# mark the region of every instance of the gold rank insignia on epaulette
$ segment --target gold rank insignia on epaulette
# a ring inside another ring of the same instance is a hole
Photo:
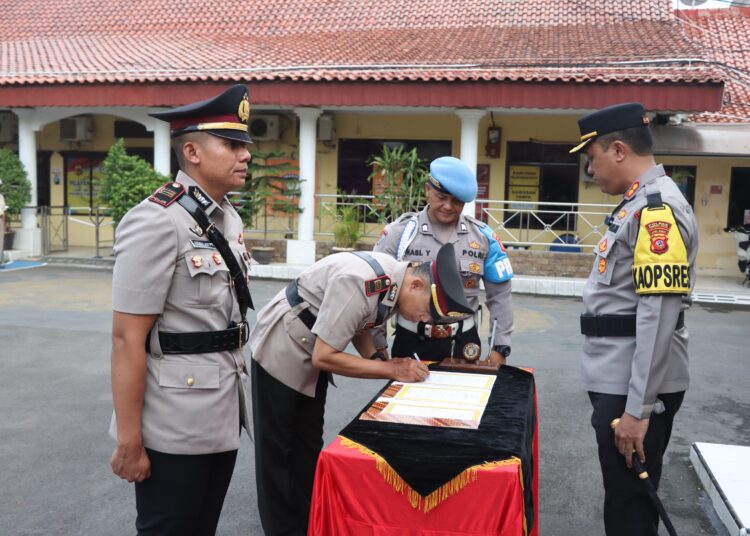
[[[370,296],[383,293],[389,288],[391,284],[391,280],[389,276],[385,275],[372,279],[364,281],[366,295]]]
[[[184,186],[182,184],[175,182],[170,182],[165,184],[153,193],[148,199],[153,202],[163,206],[167,207],[179,199],[185,192]]]
[[[672,210],[666,203],[659,206],[645,207],[641,212],[634,254],[634,260],[632,268],[633,287],[638,295],[656,294],[688,294],[690,290],[689,264],[686,247]]]

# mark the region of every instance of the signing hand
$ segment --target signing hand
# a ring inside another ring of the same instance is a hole
[[[129,482],[141,482],[150,477],[150,461],[144,447],[140,444],[137,446],[131,446],[121,445],[119,442],[111,458],[111,467],[114,474]]]
[[[499,353],[499,352],[492,350],[489,356],[489,362],[493,365],[505,365],[506,363],[506,358]]]
[[[390,372],[389,377],[394,380],[408,383],[424,381],[429,375],[429,370],[425,364],[410,358],[394,358],[387,362],[390,367]]]
[[[632,467],[632,456],[634,450],[642,464],[645,463],[645,455],[643,443],[649,424],[649,419],[638,419],[627,413],[623,414],[614,430],[615,440],[615,444],[618,450],[625,458],[627,467]]]

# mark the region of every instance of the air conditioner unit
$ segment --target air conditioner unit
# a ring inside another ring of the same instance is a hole
[[[680,10],[703,9],[721,9],[731,7],[750,7],[750,0],[674,0],[674,4],[675,8]]]
[[[317,139],[321,141],[331,141],[335,138],[335,134],[333,116],[329,115],[323,115],[319,117],[317,125]]]
[[[67,118],[60,120],[60,140],[70,142],[91,141],[93,134],[93,122],[92,118],[83,116]]]
[[[249,133],[251,138],[256,141],[279,140],[280,131],[279,127],[280,117],[276,115],[257,115],[250,118],[249,125]]]
[[[18,125],[17,116],[12,113],[4,113],[0,115],[0,143],[13,142],[17,141],[18,137]]]

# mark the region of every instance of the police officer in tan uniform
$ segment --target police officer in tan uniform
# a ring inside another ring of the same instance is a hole
[[[112,385],[115,417],[111,431],[118,442],[110,463],[115,474],[135,485],[138,535],[214,535],[236,459],[241,425],[249,426],[249,404],[245,403],[243,382],[248,382],[242,349],[249,331],[243,317],[252,304],[247,286],[249,259],[243,240],[243,222],[225,195],[244,186],[249,161],[247,125],[249,110],[247,89],[239,84],[214,98],[153,115],[170,123],[174,149],[181,169],[174,182],[168,183],[126,214],[116,229],[113,283]]]
[[[487,306],[490,314],[490,329],[495,325],[495,332],[489,336],[493,343],[489,353],[491,361],[504,364],[511,351],[511,335],[513,328],[513,315],[511,289],[512,268],[505,249],[500,240],[488,225],[472,217],[461,213],[465,203],[475,200],[477,189],[476,177],[466,164],[453,157],[441,157],[431,162],[429,181],[425,188],[427,206],[418,213],[405,213],[384,229],[373,251],[384,252],[400,260],[426,261],[434,257],[441,245],[452,242],[456,252],[456,264],[461,274],[465,292],[474,314],[458,318],[444,319],[435,323],[411,322],[399,314],[396,318],[395,337],[391,352],[393,356],[411,356],[416,350],[422,358],[439,361],[449,355],[453,347],[454,357],[478,358],[482,350],[478,330],[480,299],[480,281],[484,282]],[[386,352],[386,326],[375,332],[376,344],[381,351]]]
[[[1,191],[0,194],[0,268],[3,268],[4,247],[5,225],[5,214],[6,210],[5,199]],[[2,179],[0,179],[0,186],[2,186]]]
[[[643,461],[652,481],[658,486],[662,468],[662,456],[668,445],[673,421],[689,383],[687,344],[688,334],[683,314],[691,304],[690,294],[695,282],[695,262],[698,246],[697,224],[691,207],[675,184],[655,162],[649,121],[641,104],[629,103],[605,108],[580,119],[581,143],[570,152],[587,150],[588,171],[604,193],[623,197],[607,221],[608,229],[596,247],[594,264],[583,293],[584,313],[581,318],[581,329],[585,337],[582,365],[583,383],[593,405],[592,424],[596,433],[605,491],[604,519],[607,536],[657,536],[658,515],[637,475],[631,469],[633,455]],[[614,434],[610,425],[615,418],[620,419]]]
[[[377,352],[370,330],[396,312],[415,322],[452,314],[463,314],[472,311],[464,297],[451,246],[447,244],[432,263],[402,263],[383,253],[341,253],[326,257],[308,268],[284,290],[278,293],[257,315],[257,322],[250,336],[252,389],[255,436],[255,460],[259,507],[263,529],[267,535],[306,535],[316,462],[323,443],[323,416],[328,380],[331,373],[360,378],[384,378],[409,382],[423,381],[429,374],[425,364],[411,359],[380,360],[383,356]],[[361,359],[345,351],[350,341],[361,356],[370,359]]]

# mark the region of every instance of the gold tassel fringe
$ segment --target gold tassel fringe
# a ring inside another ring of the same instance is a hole
[[[438,506],[441,502],[454,495],[471,483],[477,480],[479,470],[491,470],[501,466],[514,465],[520,465],[520,459],[516,457],[511,457],[505,460],[484,463],[470,467],[425,497],[412,489],[388,463],[385,459],[373,451],[362,445],[343,436],[338,436],[341,443],[344,447],[357,449],[364,454],[374,458],[376,462],[376,467],[386,482],[398,493],[404,494],[413,508],[420,510],[426,513]]]

